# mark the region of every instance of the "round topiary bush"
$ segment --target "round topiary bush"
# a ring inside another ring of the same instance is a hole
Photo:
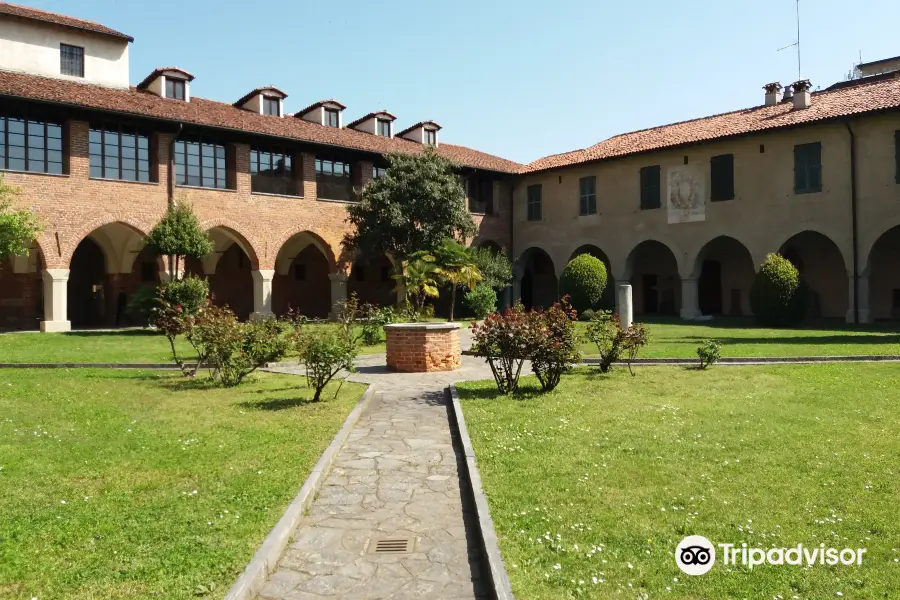
[[[482,284],[465,294],[465,302],[473,316],[477,319],[482,319],[496,310],[497,299],[497,295],[494,289],[490,285]]]
[[[756,319],[761,324],[769,326],[784,326],[798,324],[805,316],[807,289],[799,277],[799,273],[794,265],[779,254],[769,254],[755,276],[750,293],[750,305]]]
[[[196,314],[208,297],[210,292],[208,282],[202,278],[189,275],[181,279],[162,284],[158,296],[164,301],[173,306],[181,305],[186,314]]]
[[[607,282],[607,271],[604,263],[599,259],[588,254],[581,254],[570,261],[566,266],[560,280],[560,290],[562,295],[568,295],[573,308],[580,313],[586,310],[595,308],[600,301]]]

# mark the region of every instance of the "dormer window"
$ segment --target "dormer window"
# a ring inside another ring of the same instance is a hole
[[[425,132],[425,144],[435,146],[437,142],[437,130],[427,129]]]
[[[263,96],[263,114],[273,116],[279,116],[280,110],[280,99],[271,97]]]
[[[378,127],[377,128],[379,136],[387,137],[391,137],[391,122],[386,119],[378,119],[377,122]]]
[[[396,117],[387,111],[379,110],[380,111],[371,112],[348,124],[347,128],[382,137],[393,138],[393,129],[392,124]]]
[[[433,121],[423,121],[413,125],[402,131],[398,135],[403,138],[425,145],[437,147],[439,142],[438,139],[438,132],[442,127]]]
[[[166,98],[170,99],[181,100],[185,100],[185,82],[181,80],[166,78]]]
[[[336,109],[325,109],[325,126],[331,127],[338,128],[340,120],[340,111]]]

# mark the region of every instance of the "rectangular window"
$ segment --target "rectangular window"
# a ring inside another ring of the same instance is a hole
[[[538,185],[532,185],[527,187],[527,221],[538,221],[542,220],[542,187],[539,183]]]
[[[183,80],[173,79],[166,76],[166,98],[180,100],[185,100],[185,83]]]
[[[583,216],[596,214],[597,210],[596,199],[596,176],[581,177],[579,181],[580,191],[580,215]]]
[[[278,98],[266,97],[265,95],[263,98],[263,114],[273,116],[279,116],[280,112],[279,107],[280,102]]]
[[[373,166],[373,179],[376,179],[382,177],[386,174],[386,168],[381,167]]]
[[[339,127],[339,111],[336,109],[325,109],[325,126],[337,128]]]
[[[896,182],[900,185],[900,130],[895,131],[895,146],[896,178]]]
[[[353,197],[351,173],[351,167],[349,163],[335,160],[317,158],[315,164],[317,187],[317,197],[325,199],[350,201]]]
[[[62,125],[41,120],[8,116],[0,116],[0,169],[58,174],[63,174],[63,152]]]
[[[660,179],[661,175],[661,169],[659,165],[643,167],[640,171],[640,185],[641,191],[640,206],[641,210],[660,209],[661,189]]]
[[[725,201],[734,199],[734,158],[732,154],[726,154],[711,157],[710,164],[711,201]]]
[[[176,140],[175,145],[176,184],[190,186],[223,189],[227,189],[226,149],[224,145],[212,142],[203,138]]]
[[[493,215],[493,180],[485,178],[471,178],[467,180],[464,180],[463,184],[467,191],[469,207],[469,213]]]
[[[385,137],[390,137],[390,128],[391,122],[387,120],[381,119],[377,119],[377,125],[378,135]]]
[[[150,139],[148,135],[133,128],[106,124],[108,125],[92,125],[89,131],[89,149],[90,177],[95,178],[150,182]]]
[[[435,146],[436,144],[436,140],[437,132],[434,130],[425,130],[425,144]]]
[[[289,152],[278,148],[263,148],[251,147],[250,157],[251,192],[285,195],[297,195],[297,184],[294,178],[292,156]]]
[[[84,76],[84,48],[65,44],[60,44],[60,74],[83,78]]]
[[[820,192],[822,187],[821,168],[821,143],[813,143],[797,145],[794,147],[795,170],[795,194],[809,193]]]

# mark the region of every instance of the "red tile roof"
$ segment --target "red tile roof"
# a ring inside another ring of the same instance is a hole
[[[855,85],[810,94],[812,99],[810,108],[795,110],[791,101],[772,106],[762,106],[618,135],[585,149],[544,157],[524,166],[522,173],[541,171],[596,161],[738,135],[789,127],[869,112],[900,108],[900,76],[871,82],[859,81]]]
[[[67,27],[120,38],[129,42],[135,41],[132,37],[97,23],[60,14],[18,5],[0,2],[0,15],[7,15],[25,19],[35,20]]]
[[[409,140],[376,136],[351,129],[326,127],[297,118],[273,118],[243,110],[230,104],[194,97],[188,102],[162,98],[150,92],[133,88],[117,89],[23,74],[0,71],[0,96],[21,98],[95,110],[106,111],[277,137],[380,154],[396,152],[414,154],[425,151],[423,145]],[[516,173],[522,168],[520,164],[461,146],[442,143],[437,150],[438,154],[465,166],[497,172]]]

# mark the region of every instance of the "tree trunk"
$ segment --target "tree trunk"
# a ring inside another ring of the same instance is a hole
[[[457,290],[456,285],[451,285],[451,295],[449,311],[449,317],[448,322],[453,322],[454,318],[455,299]]]

